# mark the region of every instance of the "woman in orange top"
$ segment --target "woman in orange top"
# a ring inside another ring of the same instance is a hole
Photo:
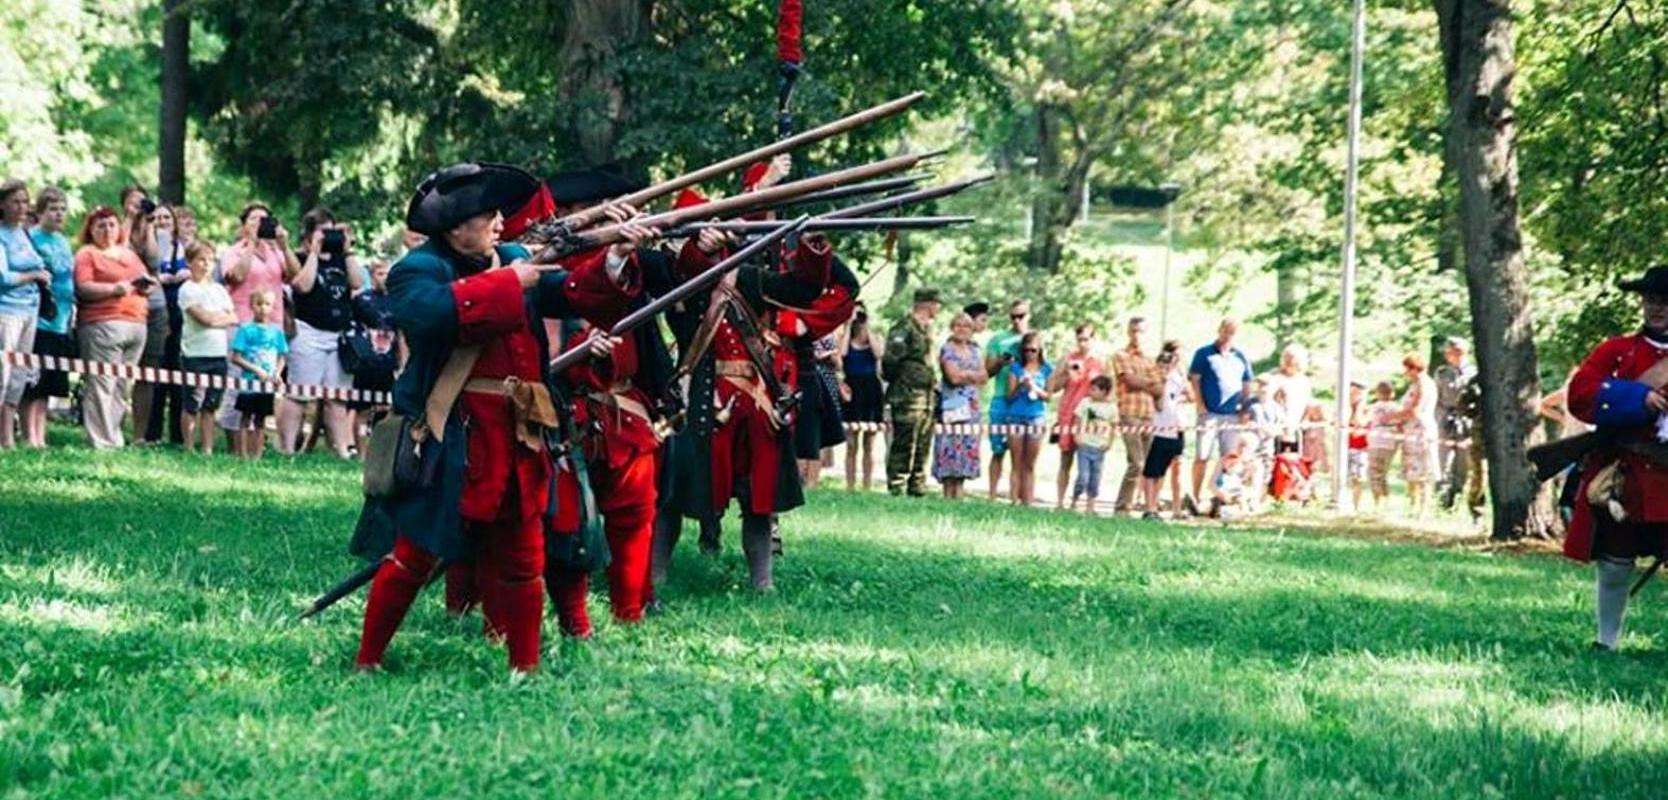
[[[146,338],[147,296],[157,287],[136,252],[119,243],[121,224],[113,208],[100,206],[87,217],[80,238],[82,245],[75,258],[74,277],[78,302],[78,334],[81,358],[91,361],[136,365],[140,359]],[[127,378],[88,375],[83,412],[85,426],[93,446],[100,449],[119,448],[125,444],[121,428],[128,385]]]

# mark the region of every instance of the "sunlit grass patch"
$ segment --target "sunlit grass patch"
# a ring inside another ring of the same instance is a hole
[[[549,640],[543,672],[522,684],[507,679],[504,652],[482,640],[479,618],[449,619],[435,589],[419,598],[380,676],[352,674],[362,594],[306,624],[293,616],[314,595],[357,566],[343,551],[357,509],[355,469],[322,457],[247,463],[156,452],[0,453],[0,786],[20,796],[650,796],[904,796],[1657,797],[1668,776],[1662,595],[1654,585],[1635,605],[1621,654],[1590,654],[1590,573],[1555,559],[1400,543],[1358,531],[1336,538],[1314,527],[1178,526],[934,500],[912,502],[820,489],[786,521],[776,596],[749,593],[732,515],[722,557],[697,556],[690,529],[662,594],[668,610],[636,627],[610,622],[602,593],[592,596],[599,636],[587,645]]]

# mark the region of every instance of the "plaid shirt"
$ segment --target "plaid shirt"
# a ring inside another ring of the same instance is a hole
[[[1113,372],[1117,379],[1114,387],[1120,417],[1125,423],[1134,420],[1150,420],[1156,413],[1156,402],[1151,393],[1132,389],[1127,386],[1122,378],[1127,374],[1156,383],[1161,379],[1156,363],[1142,353],[1139,347],[1130,347],[1113,354]]]

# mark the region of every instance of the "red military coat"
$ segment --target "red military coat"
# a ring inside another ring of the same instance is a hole
[[[552,464],[542,444],[533,449],[516,441],[513,408],[507,397],[464,391],[457,404],[467,438],[467,459],[459,512],[464,519],[486,521],[518,515],[526,519],[542,513],[548,504]],[[452,285],[460,342],[482,343],[483,349],[470,374],[471,379],[501,380],[510,376],[529,383],[542,383],[541,345],[531,331],[524,293],[512,269],[498,269],[459,280]],[[599,250],[565,264],[570,273],[562,289],[572,307],[596,314],[622,315],[633,294],[629,279],[623,287],[609,278],[604,267],[606,251]],[[513,475],[517,501],[515,507],[505,507]]]
[[[1642,456],[1631,454],[1600,453],[1588,458],[1582,466],[1580,490],[1563,550],[1568,557],[1583,561],[1592,559],[1595,528],[1594,512],[1586,500],[1587,484],[1601,468],[1619,459],[1625,475],[1623,502],[1629,522],[1668,524],[1668,469]],[[1604,427],[1608,410],[1605,405],[1620,394],[1618,382],[1632,381],[1668,355],[1668,348],[1657,346],[1640,334],[1612,338],[1599,345],[1582,363],[1570,381],[1567,402],[1570,412],[1583,421]],[[1654,426],[1644,426],[1632,435],[1642,438],[1654,436]],[[1636,396],[1628,402],[1641,402]]]

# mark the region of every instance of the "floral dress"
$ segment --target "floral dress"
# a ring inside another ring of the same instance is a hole
[[[976,478],[980,476],[980,437],[976,428],[969,428],[967,433],[938,433],[935,438],[932,473],[935,480]],[[941,384],[941,421],[956,424],[976,425],[981,419],[979,395],[980,386],[955,386],[944,380]],[[959,345],[949,340],[940,349],[940,360],[965,371],[983,369],[983,363],[978,347],[971,343]]]

